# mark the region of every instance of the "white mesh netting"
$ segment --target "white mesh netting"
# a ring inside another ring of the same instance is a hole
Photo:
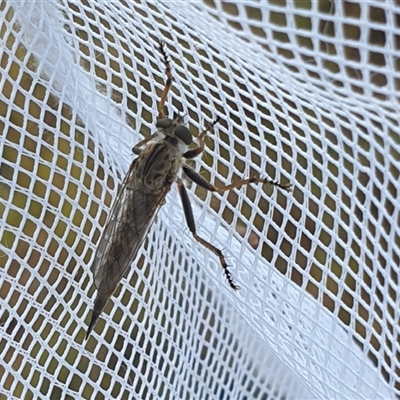
[[[155,399],[227,399],[394,398],[400,394],[399,361],[399,265],[400,257],[399,200],[399,89],[400,7],[393,1],[346,2],[308,1],[184,2],[113,2],[21,1],[1,1],[0,109],[1,145],[0,194],[0,399]],[[133,158],[131,146],[154,131],[158,102],[165,79],[163,62],[157,44],[164,40],[176,80],[167,102],[170,112],[182,110],[194,135],[217,115],[223,119],[207,140],[207,149],[194,165],[206,179],[222,184],[258,173],[294,184],[293,194],[256,185],[216,196],[189,185],[199,233],[224,251],[240,291],[236,294],[228,285],[216,257],[193,240],[186,225],[176,187],[171,191],[126,279],[122,280],[87,342],[84,338],[95,295],[90,268],[98,242],[119,185]]]

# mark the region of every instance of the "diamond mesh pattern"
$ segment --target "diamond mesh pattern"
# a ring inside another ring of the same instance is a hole
[[[0,398],[43,399],[124,399],[133,398],[216,399],[393,398],[399,395],[399,179],[399,9],[395,2],[186,2],[48,2],[15,0],[1,2],[0,109]],[[154,131],[157,104],[164,84],[164,68],[156,43],[165,41],[175,80],[168,102],[169,113],[182,111],[194,136],[217,115],[222,120],[207,140],[207,150],[193,165],[207,179],[220,185],[258,173],[295,185],[291,195],[258,185],[214,196],[188,183],[199,233],[224,251],[241,291],[234,293],[226,283],[217,259],[189,236],[176,188],[171,191],[129,273],[112,298],[87,342],[84,338],[95,294],[90,269],[98,242],[119,185],[133,158],[131,146]]]

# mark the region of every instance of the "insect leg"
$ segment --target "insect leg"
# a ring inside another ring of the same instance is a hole
[[[160,41],[160,51],[163,57],[164,64],[166,69],[165,70],[166,76],[167,78],[163,92],[158,106],[158,119],[165,118],[165,114],[164,109],[165,103],[167,96],[172,84],[173,79],[171,71],[171,67],[168,58],[167,54],[164,48],[164,42]]]
[[[225,186],[219,187],[215,186],[206,180],[200,175],[186,164],[182,168],[186,176],[194,182],[207,190],[214,192],[222,192],[226,191],[246,185],[253,183],[272,184],[270,185],[276,186],[284,190],[288,191],[292,191],[292,186],[290,183],[284,184],[269,178],[263,178],[255,176],[251,178],[247,179],[242,179]]]
[[[225,258],[222,253],[222,251],[208,242],[197,234],[196,229],[193,213],[189,198],[185,187],[182,181],[178,178],[177,184],[182,203],[186,221],[190,231],[195,239],[205,247],[211,251],[218,256],[220,262],[225,274],[229,284],[231,288],[235,290],[239,290],[241,288],[235,284],[232,275],[229,270]]]
[[[219,122],[220,118],[218,116],[214,121],[205,128],[205,130],[200,133],[197,140],[198,140],[198,147],[194,149],[190,150],[189,150],[184,154],[182,155],[187,159],[192,159],[196,157],[203,152],[204,148],[204,139],[207,133],[211,131],[215,125]]]
[[[132,152],[135,154],[139,155],[140,154],[142,150],[140,147],[141,147],[157,136],[157,132],[143,139],[139,142],[132,148]]]

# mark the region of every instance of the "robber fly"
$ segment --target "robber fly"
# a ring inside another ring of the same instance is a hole
[[[134,146],[133,153],[138,156],[132,163],[119,191],[97,249],[94,262],[91,268],[97,293],[90,323],[87,330],[86,338],[88,337],[105,306],[136,256],[149,230],[173,183],[177,183],[179,193],[188,227],[194,238],[218,257],[229,285],[233,290],[238,290],[221,250],[204,239],[197,234],[193,213],[186,189],[178,175],[181,170],[186,177],[207,190],[214,192],[222,192],[252,183],[270,184],[287,191],[291,190],[291,184],[282,184],[268,178],[254,177],[238,181],[227,186],[217,187],[208,182],[184,162],[200,155],[204,149],[204,140],[207,133],[211,131],[218,121],[218,118],[199,134],[196,147],[189,148],[193,141],[189,130],[183,123],[183,119],[180,115],[170,119],[164,114],[164,106],[173,81],[170,63],[162,42],[160,42],[160,49],[165,67],[166,83],[158,107],[158,115],[155,133]]]

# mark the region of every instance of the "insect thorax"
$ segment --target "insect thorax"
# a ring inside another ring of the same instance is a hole
[[[138,158],[134,161],[133,182],[134,186],[140,181],[141,190],[145,192],[152,192],[163,191],[175,181],[177,177],[177,174],[182,164],[182,157],[178,156],[175,148],[163,140],[163,141],[150,144],[144,149]]]

